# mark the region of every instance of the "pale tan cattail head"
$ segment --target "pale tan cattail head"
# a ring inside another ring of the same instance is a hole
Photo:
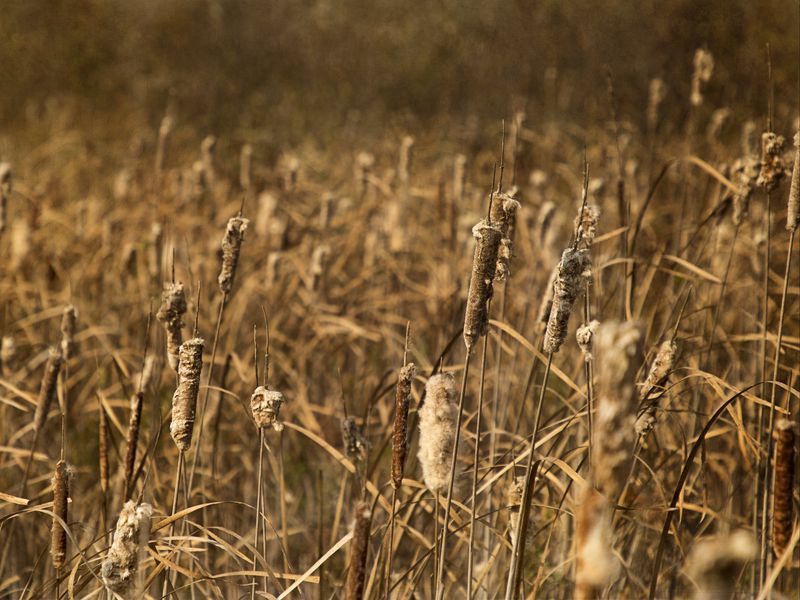
[[[502,233],[499,227],[482,219],[473,229],[472,233],[476,241],[466,307],[463,336],[468,352],[472,350],[475,344],[488,330],[488,302],[492,295],[492,284],[496,273],[497,259]]]
[[[68,360],[74,353],[74,337],[77,320],[77,309],[72,305],[67,305],[62,312],[61,331],[62,335],[61,346],[62,356],[64,360]]]
[[[124,505],[119,515],[113,537],[113,541],[108,553],[102,563],[100,573],[103,581],[107,588],[125,598],[132,598],[141,591],[136,589],[135,580],[139,563],[142,558],[150,538],[152,510],[151,505],[146,503],[138,504],[129,499]]]
[[[269,390],[263,386],[258,386],[251,396],[250,405],[253,418],[257,426],[262,429],[267,428],[272,428],[278,432],[283,430],[283,424],[279,419],[281,407],[285,400],[281,392],[273,390]]]
[[[737,187],[737,191],[731,194],[732,198],[733,212],[733,221],[734,225],[740,226],[749,213],[749,203],[757,183],[760,163],[756,155],[749,155],[734,161],[731,170],[731,178]]]
[[[299,179],[301,163],[298,157],[290,154],[284,157],[283,166],[283,181],[284,189],[289,193],[296,191]]]
[[[785,171],[782,156],[785,141],[784,137],[772,132],[763,132],[761,139],[761,161],[760,170],[757,181],[758,185],[767,191],[772,191],[778,186],[785,175]]]
[[[456,390],[453,376],[447,373],[433,375],[427,382],[425,400],[418,412],[419,420],[419,443],[418,458],[422,468],[425,485],[433,492],[446,493],[450,482],[450,465],[455,441],[458,413],[456,402]]]
[[[392,439],[392,452],[391,481],[394,489],[401,488],[407,454],[407,423],[413,379],[416,375],[417,369],[415,363],[409,363],[400,369],[396,390],[395,410]]]
[[[208,135],[201,141],[201,158],[204,174],[207,184],[212,185],[215,180],[215,157],[217,145],[217,138],[213,135]]]
[[[737,582],[742,570],[755,556],[757,550],[751,534],[742,529],[731,534],[712,539],[702,539],[693,546],[687,561],[687,574],[698,587],[694,595],[694,600],[727,600],[733,598]]]
[[[152,223],[150,234],[150,239],[148,247],[148,267],[151,277],[158,278],[161,272],[162,263],[163,241],[164,241],[163,228],[160,223]]]
[[[400,147],[397,174],[401,185],[408,185],[411,175],[413,164],[415,140],[412,136],[404,136],[401,142]]]
[[[202,366],[202,357],[204,342],[203,338],[192,338],[181,345],[179,352],[178,383],[172,399],[172,409],[170,431],[172,438],[180,452],[187,452],[191,445]]]
[[[593,358],[592,350],[593,346],[592,340],[600,324],[597,320],[593,320],[579,327],[576,332],[576,340],[584,358],[585,362],[591,362]]]
[[[253,149],[250,144],[244,144],[242,147],[240,157],[240,177],[239,175],[241,189],[249,190],[251,185],[251,169]]]
[[[796,461],[795,456],[795,434],[792,423],[787,419],[780,419],[775,426],[776,433],[774,478],[773,531],[773,550],[776,556],[781,556],[788,545],[792,534],[794,479]]]
[[[593,337],[595,353],[596,414],[593,433],[592,477],[594,485],[612,502],[616,501],[624,486],[629,472],[636,438],[634,428],[637,407],[636,374],[643,361],[642,345],[643,337],[640,327],[632,322],[602,322]]]
[[[168,140],[174,124],[173,119],[169,116],[165,116],[162,120],[159,129],[156,155],[155,162],[155,168],[158,173],[163,170],[166,158]]]
[[[34,417],[34,432],[40,432],[43,428],[52,403],[57,395],[57,387],[58,377],[62,366],[63,360],[60,349],[56,348],[50,348],[49,354],[43,377],[41,382],[36,409]]]
[[[667,340],[662,343],[649,371],[645,381],[640,389],[639,397],[642,404],[635,425],[635,430],[638,435],[645,435],[651,431],[655,425],[658,406],[658,398],[651,398],[655,392],[664,386],[670,374],[674,368],[678,349],[676,343],[672,340]]]
[[[362,461],[366,459],[368,447],[368,443],[354,417],[349,416],[342,419],[340,423],[345,454],[354,462]]]
[[[249,220],[240,216],[229,219],[221,245],[223,254],[221,270],[218,279],[220,290],[226,295],[230,293],[232,288],[241,250],[241,245],[244,238],[244,233],[248,226]]]
[[[696,51],[694,58],[694,70],[691,85],[691,104],[696,107],[702,105],[703,101],[702,86],[709,81],[713,73],[714,65],[714,59],[710,52],[701,48]]]
[[[349,565],[345,587],[345,600],[362,600],[364,593],[367,558],[370,534],[372,513],[369,504],[365,502],[359,502],[356,507],[352,541],[350,546],[349,557]]]
[[[575,552],[576,556],[576,579],[575,600],[594,600],[600,597],[604,588],[614,580],[620,569],[619,561],[613,553],[613,531],[611,527],[611,511],[607,499],[589,485],[584,485],[579,492],[578,506],[576,512]]]
[[[255,229],[257,234],[260,238],[267,239],[272,232],[272,225],[276,217],[276,212],[278,205],[278,198],[273,194],[267,191],[263,191],[258,195],[257,204],[257,214],[255,222]]]
[[[597,230],[600,214],[600,208],[594,204],[587,204],[579,215],[575,218],[575,228],[578,233],[578,238],[580,247],[585,248],[590,248],[597,234]]]
[[[654,131],[658,123],[659,111],[660,106],[666,96],[667,88],[663,80],[659,78],[652,78],[649,84],[649,90],[647,112],[647,121],[650,131]]]
[[[794,135],[795,156],[793,166],[789,196],[787,210],[787,218],[786,227],[787,231],[792,232],[796,230],[800,224],[800,131]]]
[[[51,541],[50,552],[53,565],[56,570],[60,570],[64,567],[66,560],[66,554],[67,536],[64,527],[68,520],[68,501],[70,486],[71,470],[63,459],[57,463],[52,481],[53,489],[53,516],[51,531]]]
[[[162,323],[166,331],[168,360],[171,367],[177,371],[179,360],[179,350],[182,343],[182,329],[184,324],[182,319],[187,310],[187,303],[183,283],[177,282],[175,283],[167,283],[162,294],[162,303],[156,315],[157,319]]]
[[[492,203],[491,218],[492,224],[498,227],[501,231],[501,239],[498,251],[495,279],[499,281],[505,280],[510,275],[510,265],[513,249],[513,237],[516,224],[516,217],[520,204],[514,196],[513,192],[497,194]]]
[[[546,352],[558,352],[567,335],[567,328],[573,305],[585,283],[584,272],[591,268],[591,259],[589,253],[586,249],[567,248],[562,255],[553,286],[553,301],[544,338],[543,347]]]

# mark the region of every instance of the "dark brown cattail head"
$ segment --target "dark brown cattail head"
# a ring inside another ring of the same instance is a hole
[[[179,359],[179,350],[182,343],[182,329],[184,325],[182,318],[187,310],[187,305],[184,287],[181,282],[167,283],[162,294],[162,303],[156,315],[157,319],[162,323],[165,329],[167,338],[167,353],[170,366],[177,371]]]
[[[357,423],[354,417],[349,416],[341,419],[341,426],[342,436],[345,453],[348,457],[355,462],[365,460],[368,447],[368,443]]]
[[[417,369],[413,362],[401,367],[396,388],[396,396],[394,422],[393,426],[391,479],[393,488],[398,490],[401,486],[407,454],[407,421],[411,396],[412,385]]]
[[[222,242],[223,257],[221,270],[218,280],[219,286],[224,295],[231,292],[241,249],[241,245],[244,238],[244,233],[249,223],[249,220],[239,216],[229,219],[226,229],[226,232]]]
[[[795,434],[791,422],[787,419],[780,419],[775,426],[776,430],[775,459],[773,521],[773,550],[776,556],[781,556],[788,544],[792,533],[793,500],[795,464]]]
[[[543,347],[546,352],[558,352],[567,335],[567,328],[573,305],[585,282],[584,272],[591,268],[591,259],[589,253],[586,249],[567,248],[563,253],[553,286],[553,301],[545,334]]]
[[[126,441],[126,453],[124,462],[123,481],[123,499],[127,500],[131,491],[132,478],[136,459],[137,450],[140,428],[144,394],[140,390],[131,397],[129,423]]]
[[[761,139],[761,167],[757,182],[758,185],[767,191],[772,191],[777,187],[785,175],[785,169],[783,164],[782,155],[785,141],[784,137],[772,132],[763,132]]]
[[[273,390],[269,390],[263,386],[258,386],[253,393],[250,402],[252,416],[258,428],[272,428],[276,431],[283,431],[283,425],[279,419],[280,409],[285,400],[281,392]]]
[[[59,374],[63,361],[60,349],[54,347],[49,350],[49,356],[41,383],[34,419],[34,432],[39,432],[43,427],[53,401],[57,395],[57,383]]]
[[[791,232],[795,231],[800,224],[800,131],[794,137],[795,154],[787,210],[787,218],[786,229]]]
[[[473,262],[466,307],[463,336],[468,352],[472,350],[475,344],[488,330],[488,302],[492,295],[492,284],[496,271],[497,259],[502,233],[499,227],[482,220],[471,230],[476,241],[473,258]]]
[[[194,338],[182,343],[179,353],[178,384],[172,400],[172,409],[170,431],[172,437],[180,452],[187,452],[191,445],[202,366],[202,356],[204,344],[204,340],[200,338]]]
[[[99,407],[98,446],[98,455],[100,482],[100,486],[104,495],[108,493],[109,487],[109,472],[108,449],[108,418],[101,403]]]
[[[352,538],[349,555],[349,567],[345,587],[345,600],[362,600],[364,592],[367,556],[368,552],[372,513],[369,505],[365,502],[359,502],[356,507],[356,512]]]
[[[51,536],[51,546],[50,551],[54,569],[59,570],[65,565],[67,536],[62,521],[67,524],[68,514],[68,500],[70,484],[70,475],[68,465],[63,459],[57,463],[52,481],[53,489],[53,510],[54,516],[52,521]]]
[[[152,506],[146,503],[138,504],[130,500],[125,503],[117,521],[112,544],[101,566],[100,573],[104,583],[110,590],[126,598],[138,590],[132,589],[137,571],[140,558],[149,542],[151,527]]]
[[[69,305],[64,308],[62,315],[61,330],[62,335],[61,346],[62,355],[64,360],[68,360],[73,355],[74,349],[74,337],[77,319],[77,310],[73,305]]]

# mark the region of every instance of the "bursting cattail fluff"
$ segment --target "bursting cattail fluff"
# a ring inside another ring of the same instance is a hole
[[[575,218],[575,227],[578,233],[578,239],[581,248],[590,248],[597,233],[597,228],[600,215],[600,210],[598,206],[593,204],[587,204],[579,215]]]
[[[74,349],[74,339],[77,317],[77,311],[73,305],[69,305],[63,309],[61,327],[62,338],[61,343],[61,348],[63,359],[67,360],[73,355]]]
[[[576,340],[584,358],[585,362],[590,362],[593,360],[592,347],[592,340],[600,323],[596,320],[593,320],[579,327],[576,332]]]
[[[585,282],[584,277],[584,272],[591,268],[591,259],[587,250],[568,248],[562,254],[553,286],[553,300],[545,333],[543,348],[547,352],[558,352],[567,335],[567,328],[573,305]]]
[[[221,244],[223,254],[221,271],[218,278],[219,287],[223,294],[229,294],[232,288],[239,258],[241,250],[241,245],[244,238],[244,233],[249,223],[248,219],[239,216],[229,219],[227,224],[226,231]]]
[[[781,556],[788,545],[792,534],[794,478],[795,468],[795,435],[791,421],[787,419],[780,419],[775,426],[776,432],[774,486],[773,501],[773,550],[776,556]]]
[[[364,593],[366,566],[366,562],[368,551],[372,514],[369,504],[365,502],[359,502],[356,507],[355,521],[353,527],[353,535],[350,547],[348,572],[345,587],[345,600],[362,600]]]
[[[183,283],[167,283],[162,294],[162,303],[156,315],[157,319],[162,323],[166,331],[168,360],[171,367],[177,371],[179,360],[179,350],[182,343],[182,329],[184,325],[182,318],[187,310],[187,304]]]
[[[741,530],[726,536],[715,539],[702,539],[695,544],[688,558],[687,573],[699,588],[694,596],[694,600],[726,600],[733,597],[736,585],[742,570],[746,564],[755,558],[756,550],[751,534]]]
[[[391,482],[394,489],[401,488],[407,454],[407,421],[411,397],[412,383],[417,371],[415,363],[409,363],[400,369],[396,390],[395,412],[393,425],[392,448]]]
[[[172,438],[180,452],[187,452],[191,445],[202,366],[202,357],[204,342],[203,338],[192,338],[181,345],[179,352],[178,383],[172,399],[172,409],[170,431]]]
[[[43,427],[53,401],[57,395],[57,384],[58,378],[63,361],[60,349],[55,348],[51,348],[43,377],[41,383],[34,419],[34,432],[39,432]]]
[[[419,420],[419,443],[418,458],[422,468],[425,485],[434,493],[446,493],[450,480],[450,465],[455,441],[458,412],[455,384],[452,375],[444,373],[434,375],[427,381],[425,400],[418,412]]]
[[[472,349],[474,345],[488,330],[488,303],[492,294],[492,284],[496,271],[497,260],[502,231],[494,224],[482,220],[473,228],[472,233],[476,241],[466,308],[463,336],[468,352]]]
[[[136,592],[134,581],[138,568],[138,564],[144,553],[150,538],[152,509],[151,505],[146,503],[138,504],[129,499],[124,505],[119,515],[113,537],[113,542],[101,566],[100,573],[103,581],[107,588],[125,598],[133,597]]]
[[[703,102],[702,85],[708,82],[713,74],[714,64],[713,56],[706,50],[702,49],[698,49],[695,54],[694,59],[694,70],[691,85],[691,95],[690,100],[692,106],[700,106]]]
[[[646,404],[640,411],[635,426],[636,433],[643,436],[651,431],[656,421],[655,417],[658,404],[657,400],[649,399],[655,389],[663,387],[674,367],[677,351],[677,344],[670,339],[662,343],[649,371],[646,379],[640,391],[639,399]]]
[[[786,227],[787,231],[791,232],[795,231],[800,223],[800,131],[794,135],[795,154],[787,210],[787,220]]]
[[[757,183],[761,187],[768,191],[774,190],[779,184],[785,175],[785,169],[783,164],[782,155],[785,141],[784,137],[772,132],[763,132],[761,139],[761,163]]]
[[[63,459],[57,463],[52,481],[53,489],[53,516],[51,531],[51,543],[50,552],[53,565],[56,570],[60,570],[65,565],[67,537],[62,520],[66,525],[68,518],[68,501],[70,485],[71,470]]]
[[[589,485],[583,485],[579,493],[579,504],[576,511],[576,530],[575,534],[576,546],[576,579],[575,600],[594,600],[600,597],[603,589],[614,580],[620,568],[619,561],[613,553],[613,534],[610,509],[607,499]]]
[[[271,428],[279,432],[283,430],[283,424],[279,419],[280,411],[281,407],[285,400],[281,392],[273,390],[269,390],[263,386],[258,386],[251,396],[250,405],[253,418],[256,424],[260,429],[267,428]]]
[[[342,419],[340,423],[345,454],[354,462],[364,460],[367,454],[368,444],[366,439],[358,425],[354,417],[349,416]]]
[[[510,263],[512,255],[514,230],[516,226],[516,215],[520,205],[512,193],[506,194],[502,193],[497,195],[492,204],[491,223],[498,226],[501,231],[501,239],[498,251],[495,279],[499,281],[505,280],[510,275]]]

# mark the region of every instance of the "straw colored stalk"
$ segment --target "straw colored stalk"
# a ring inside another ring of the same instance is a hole
[[[732,534],[714,539],[704,539],[697,542],[691,552],[688,559],[687,573],[697,586],[694,596],[694,600],[727,600],[733,597],[737,581],[742,570],[755,556],[756,548],[751,535],[743,531],[737,531]]]
[[[48,360],[40,387],[37,405],[34,417],[34,432],[37,436],[44,426],[48,414],[53,401],[56,397],[57,393],[57,386],[58,378],[63,361],[60,349],[54,347],[49,350],[49,356]]]
[[[790,233],[795,231],[800,223],[800,131],[794,135],[795,156],[791,180],[787,211],[787,219],[786,228]]]
[[[229,219],[227,225],[225,235],[222,242],[223,257],[221,270],[218,280],[220,289],[224,295],[229,294],[232,288],[239,258],[241,250],[241,245],[244,238],[244,233],[249,223],[248,219],[239,216]]]
[[[783,164],[782,155],[785,142],[784,137],[772,132],[763,132],[761,139],[761,168],[757,180],[757,184],[768,192],[774,190],[778,186],[785,175],[785,169]]]
[[[187,304],[183,283],[167,283],[162,294],[162,303],[156,316],[165,328],[167,340],[167,349],[168,361],[172,369],[178,371],[179,357],[179,350],[182,343],[182,329],[184,324],[182,319],[187,310]]]
[[[171,437],[182,454],[190,449],[195,417],[197,400],[200,383],[200,377],[202,366],[202,356],[204,344],[204,340],[200,338],[192,338],[181,345],[179,353],[178,384],[172,400],[172,411],[170,429]]]
[[[411,397],[412,383],[417,371],[415,363],[409,363],[401,368],[396,389],[396,397],[392,439],[392,454],[391,477],[392,487],[396,490],[401,488],[407,454],[407,424],[409,408]]]
[[[143,392],[139,391],[132,396],[130,403],[130,411],[129,422],[126,441],[126,451],[124,463],[123,492],[123,499],[127,500],[130,494],[133,474],[136,458],[144,396]]]
[[[677,353],[677,344],[672,340],[667,340],[662,343],[649,371],[646,379],[640,390],[639,399],[645,404],[641,409],[635,425],[637,435],[645,435],[651,431],[655,425],[658,400],[650,398],[653,392],[665,385],[674,367]]]
[[[608,501],[596,490],[586,484],[580,492],[579,506],[576,512],[576,531],[575,535],[576,549],[576,579],[575,600],[594,600],[601,597],[604,588],[613,581],[619,570],[619,561],[613,553],[613,533],[611,527],[611,513]]]
[[[419,420],[419,442],[418,457],[423,473],[423,477],[426,487],[434,493],[447,493],[451,475],[451,462],[456,435],[458,411],[454,378],[448,372],[431,376],[426,385],[425,401],[418,412]]]
[[[792,533],[793,497],[795,465],[795,435],[791,422],[787,419],[782,419],[776,423],[776,432],[775,469],[773,495],[773,550],[776,556],[780,556],[786,548]]]
[[[281,392],[273,390],[269,390],[263,386],[258,386],[252,394],[250,402],[251,410],[253,418],[257,426],[261,429],[271,428],[279,432],[283,430],[283,425],[279,419],[280,411],[281,407],[285,400]]]
[[[353,535],[349,555],[349,567],[345,587],[345,600],[362,600],[364,593],[366,567],[372,515],[370,507],[366,502],[358,502],[356,509],[355,522],[353,528]]]
[[[65,527],[62,523],[66,524],[68,517],[68,500],[70,484],[70,470],[64,460],[60,460],[57,464],[52,481],[53,489],[53,517],[51,531],[51,543],[50,552],[53,565],[56,570],[59,571],[65,566],[67,537]]]
[[[591,259],[589,253],[586,249],[567,248],[562,255],[553,286],[553,301],[545,334],[543,347],[546,352],[558,352],[566,337],[569,320],[575,300],[583,288],[585,281],[584,272],[591,268]]]
[[[144,503],[138,505],[130,499],[124,505],[118,519],[111,546],[101,566],[100,574],[107,588],[125,598],[139,597],[134,582],[139,563],[150,539],[152,508],[150,504]]]
[[[77,310],[73,305],[69,305],[64,308],[62,315],[61,328],[62,337],[61,344],[62,355],[64,360],[68,360],[74,353],[74,337],[77,319]]]
[[[492,283],[495,276],[499,247],[503,232],[493,223],[482,220],[473,228],[472,233],[476,241],[466,308],[463,336],[468,354],[480,338],[488,332],[489,308],[488,303],[492,295]]]

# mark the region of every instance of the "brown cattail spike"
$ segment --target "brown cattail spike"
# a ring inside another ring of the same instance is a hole
[[[450,480],[450,465],[456,434],[458,411],[456,403],[456,390],[453,376],[447,373],[433,375],[427,382],[425,400],[418,412],[419,420],[419,443],[418,458],[421,465],[425,484],[432,492],[447,493]]]
[[[356,508],[355,522],[353,528],[353,536],[350,548],[349,559],[349,567],[345,587],[345,600],[359,600],[363,599],[366,570],[366,563],[368,551],[372,515],[369,504],[360,501]]]
[[[104,583],[110,590],[127,598],[136,590],[132,589],[140,558],[149,541],[151,526],[152,506],[146,503],[138,504],[129,499],[125,504],[119,516],[113,538],[112,544],[102,564],[100,573]]]
[[[776,556],[781,556],[788,545],[792,532],[792,523],[795,462],[795,433],[792,427],[792,423],[787,419],[781,419],[776,424],[776,438],[774,486],[773,525],[773,550]]]
[[[407,423],[413,379],[416,375],[417,369],[413,362],[401,367],[396,388],[396,397],[392,441],[392,455],[391,476],[392,488],[397,489],[401,488],[407,454]]]
[[[476,240],[471,277],[469,285],[463,335],[467,350],[471,351],[475,344],[488,330],[488,303],[492,295],[492,284],[496,271],[497,258],[502,234],[500,228],[491,223],[482,220],[473,228],[472,233]]]
[[[52,403],[57,394],[57,383],[59,374],[63,361],[60,349],[55,348],[51,348],[49,352],[49,357],[45,368],[45,372],[41,384],[34,419],[34,432],[39,433],[44,425]]]
[[[218,280],[220,289],[225,295],[229,294],[232,288],[238,262],[241,250],[241,245],[244,238],[244,233],[249,223],[249,220],[239,216],[229,219],[226,229],[226,232],[222,242],[223,257],[221,270]]]
[[[557,352],[565,340],[567,333],[567,328],[573,305],[585,282],[584,272],[591,268],[591,260],[587,249],[580,249],[568,248],[563,252],[556,277],[553,286],[553,301],[545,334],[543,347],[546,352]]]
[[[73,355],[74,349],[74,337],[77,319],[77,310],[73,305],[69,305],[64,308],[62,315],[61,330],[62,336],[61,347],[63,359],[67,360]]]
[[[100,481],[100,486],[104,495],[108,493],[109,487],[109,473],[108,450],[108,418],[102,405],[99,406],[98,445],[98,454]]]
[[[70,475],[68,465],[63,459],[57,463],[52,483],[53,487],[53,518],[51,532],[51,546],[50,551],[53,565],[56,570],[60,570],[65,565],[67,537],[65,527],[68,517],[68,500],[70,484]]]
[[[126,452],[124,464],[123,491],[123,499],[127,500],[131,491],[132,478],[136,459],[137,450],[140,428],[144,394],[140,391],[132,396],[130,404],[130,410],[129,423],[126,441]]]
[[[786,227],[787,231],[791,232],[795,231],[800,224],[800,131],[794,135],[795,154],[787,210],[787,220]]]
[[[200,380],[204,340],[200,338],[194,338],[182,343],[179,353],[178,384],[172,400],[172,411],[170,429],[171,435],[180,452],[187,452],[191,445]]]
[[[177,371],[179,360],[179,350],[182,343],[182,329],[184,325],[182,318],[187,310],[187,304],[183,283],[167,283],[162,294],[162,303],[156,315],[157,319],[163,324],[167,337],[167,353],[170,366]]]
[[[276,431],[283,431],[283,425],[279,419],[280,409],[285,400],[282,392],[266,389],[263,385],[256,388],[251,397],[250,403],[252,415],[257,427],[262,428],[272,428]]]
[[[773,132],[764,132],[761,139],[762,143],[761,152],[761,167],[757,182],[758,185],[768,191],[774,190],[779,184],[785,175],[785,169],[783,164],[782,155],[785,139],[781,136]]]

